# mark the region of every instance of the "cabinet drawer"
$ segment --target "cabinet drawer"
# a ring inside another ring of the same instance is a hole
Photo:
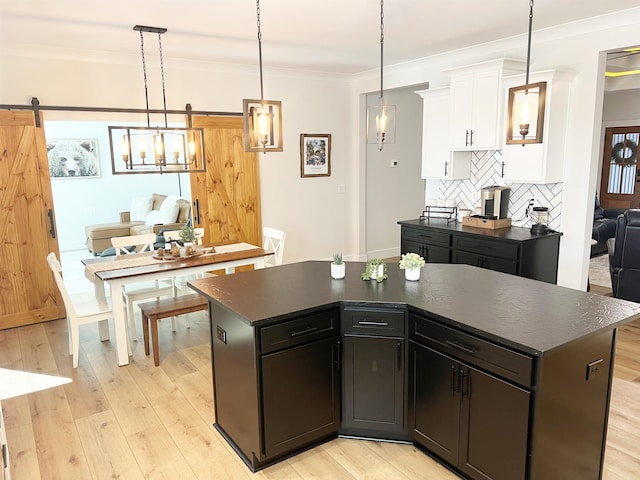
[[[503,258],[506,260],[518,260],[518,246],[517,244],[480,239],[476,237],[470,237],[459,235],[455,235],[453,241],[453,248],[479,254]]]
[[[401,310],[366,307],[344,307],[341,318],[342,333],[395,337],[404,336],[405,328],[405,311]]]
[[[532,387],[533,381],[533,358],[455,329],[445,326],[423,317],[411,314],[409,319],[410,327],[410,338],[424,345],[431,346],[448,355],[453,356],[463,361],[481,368],[526,387]]]
[[[264,327],[260,329],[260,337],[261,353],[264,354],[276,351],[284,348],[288,348],[315,340],[338,334],[339,330],[339,309],[331,309],[302,317],[282,323],[270,326]]]
[[[439,231],[429,228],[410,228],[404,227],[401,231],[402,238],[408,240],[426,244],[436,245],[449,248],[451,245],[451,234]]]
[[[424,258],[427,263],[450,263],[450,257],[451,249],[449,248],[416,242],[403,239],[401,244],[402,254],[409,253],[416,253]]]

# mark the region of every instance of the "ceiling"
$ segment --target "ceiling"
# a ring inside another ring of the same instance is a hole
[[[249,0],[61,0],[53,1],[31,0],[0,0],[0,48],[34,49],[71,57],[140,55],[140,37],[132,28],[136,24],[167,28],[168,32],[161,37],[166,65],[175,59],[257,65],[258,59],[256,16],[256,2]],[[260,7],[264,66],[348,74],[354,74],[380,67],[380,3],[376,0],[263,0]],[[529,0],[455,0],[386,0],[384,17],[385,24],[384,63],[389,65],[527,33]],[[639,0],[536,0],[534,8],[534,30],[637,7]],[[145,37],[145,49],[148,54],[157,54],[157,36]],[[523,58],[527,44],[523,41]]]

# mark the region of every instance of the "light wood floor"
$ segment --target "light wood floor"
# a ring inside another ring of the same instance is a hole
[[[208,322],[205,311],[190,314],[191,328],[186,330],[182,323],[174,334],[167,319],[160,324],[160,366],[154,368],[152,358],[145,357],[141,340],[135,345],[133,360],[127,367],[117,367],[112,343],[99,341],[97,326],[82,326],[79,368],[73,371],[69,357],[65,321],[60,321],[0,331],[0,367],[73,377],[71,384],[3,401],[13,480],[54,479],[135,479],[140,478],[193,479],[345,479],[452,479],[459,478],[410,445],[336,439],[253,475],[213,428],[212,381]],[[604,478],[610,480],[635,478],[640,466],[640,320],[620,329],[613,386]]]

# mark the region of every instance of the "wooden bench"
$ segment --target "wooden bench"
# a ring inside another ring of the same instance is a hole
[[[208,301],[202,296],[198,294],[189,294],[187,295],[158,299],[154,301],[139,304],[142,315],[142,323],[144,339],[145,354],[150,355],[149,342],[149,326],[151,330],[151,336],[153,347],[154,362],[155,366],[159,366],[158,332],[157,321],[162,318],[171,317],[208,309]]]

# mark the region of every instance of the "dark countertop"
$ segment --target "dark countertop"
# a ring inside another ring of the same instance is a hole
[[[250,325],[257,326],[278,322],[301,313],[307,313],[326,306],[338,306],[342,302],[408,304],[410,311],[429,313],[444,323],[529,354],[540,356],[572,341],[600,331],[613,329],[624,323],[640,318],[640,304],[583,292],[542,282],[467,265],[427,264],[422,269],[420,282],[406,281],[396,262],[387,264],[389,278],[380,284],[374,281],[363,281],[360,276],[366,264],[362,262],[346,262],[346,279],[336,280],[330,278],[330,261],[309,261],[187,282],[190,286],[216,303],[230,310]]]
[[[502,228],[494,230],[468,226],[464,226],[461,222],[453,222],[447,223],[445,219],[435,219],[423,220],[417,219],[397,221],[398,224],[414,227],[426,227],[435,228],[450,233],[454,232],[465,233],[509,240],[520,242],[554,236],[561,236],[562,234],[558,232],[554,232],[543,235],[536,235],[531,233],[529,228],[519,227]]]

